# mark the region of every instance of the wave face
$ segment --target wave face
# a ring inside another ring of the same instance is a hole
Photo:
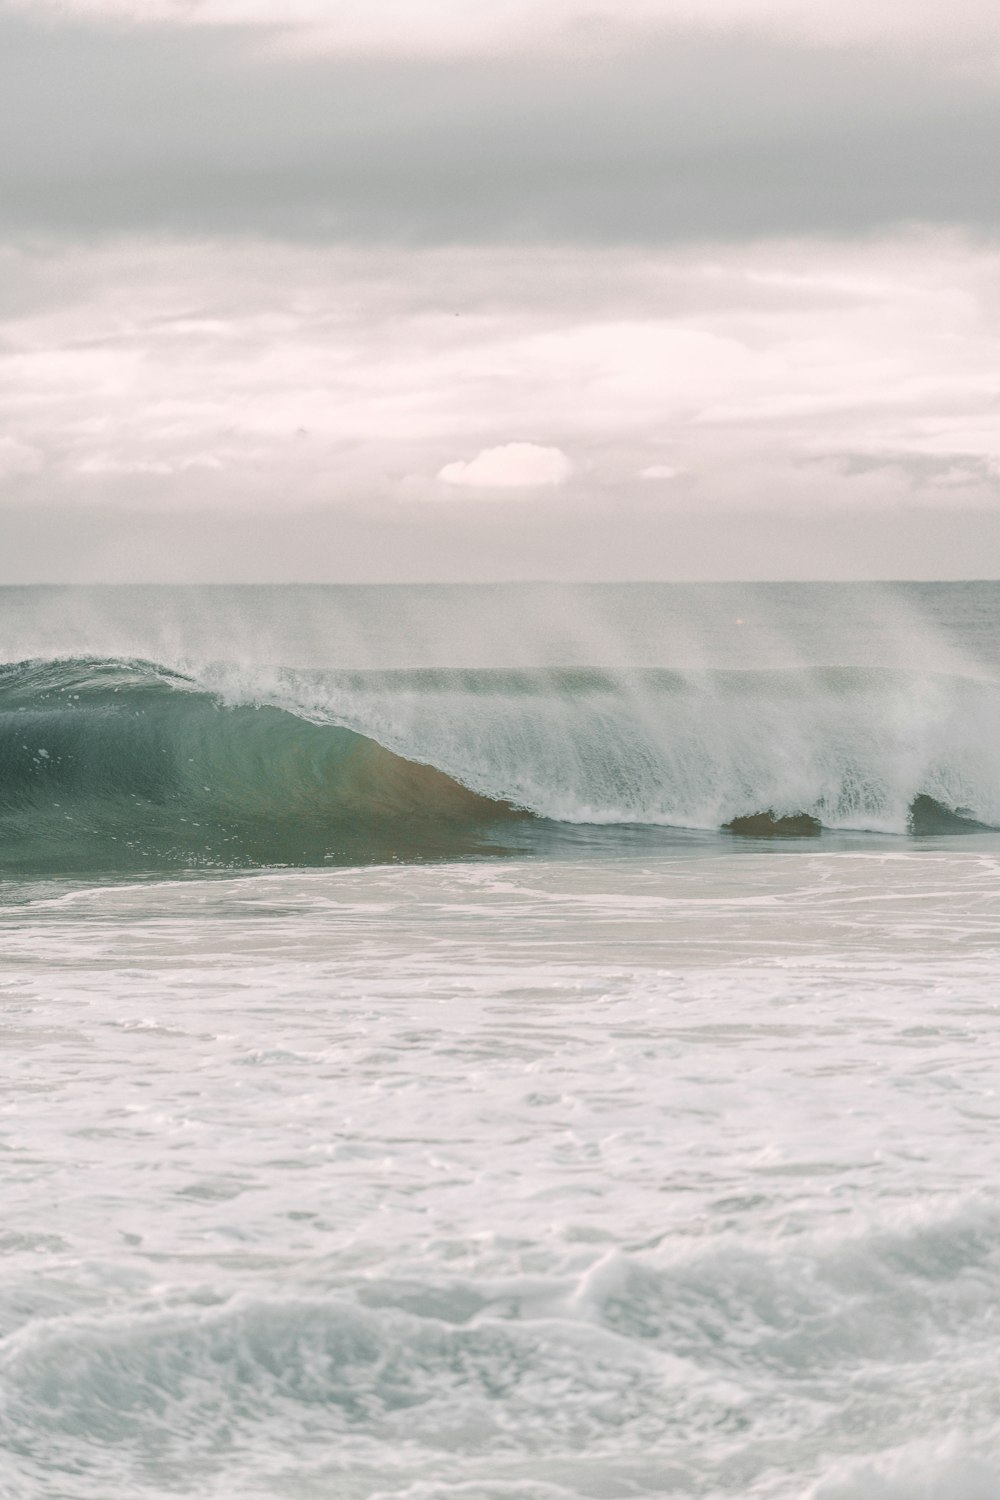
[[[801,834],[826,828],[902,834],[1000,826],[1000,687],[977,678],[854,669],[614,673],[605,671],[419,670],[334,672],[211,666],[180,672],[138,660],[76,659],[20,662],[0,667],[0,861],[7,870],[313,864],[459,856],[524,847],[542,825],[621,825]]]

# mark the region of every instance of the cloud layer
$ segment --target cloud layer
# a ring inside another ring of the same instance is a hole
[[[493,0],[490,5],[470,5],[467,0],[427,0],[417,7],[411,0],[375,0],[363,7],[349,0],[221,0],[6,0],[7,11],[147,26],[262,27],[270,31],[304,30],[323,48],[354,53],[363,48],[397,53],[474,51],[502,47],[523,49],[574,38],[583,46],[591,38],[605,39],[609,29],[635,28],[648,32],[736,29],[814,44],[893,43],[907,49],[930,45],[937,54],[982,55],[1000,52],[1000,29],[993,0],[955,0],[946,8],[936,0],[842,0],[835,6],[818,5],[812,0],[544,0]]]
[[[936,59],[797,48],[759,37],[658,32],[638,42],[626,31],[616,47],[471,57],[307,55],[263,51],[241,29],[48,27],[0,19],[0,235],[225,234],[307,239],[315,242],[668,244],[694,240],[866,232],[917,221],[1000,229],[995,163],[1000,155],[1000,91],[995,78],[943,70]]]
[[[835,9],[795,0],[559,0],[544,4],[317,0],[0,0],[0,551],[6,576],[172,577],[757,576],[1000,569],[1000,296],[1000,71],[993,1],[847,0]]]
[[[427,505],[465,504],[461,490],[538,486],[556,515],[586,504],[620,521],[652,503],[719,514],[737,509],[993,506],[999,493],[1000,253],[955,237],[923,234],[858,245],[801,241],[641,255],[622,250],[325,250],[245,243],[237,259],[225,242],[10,251],[0,261],[0,468],[6,502],[115,503],[129,510],[275,507],[287,514],[330,508],[394,515]]]

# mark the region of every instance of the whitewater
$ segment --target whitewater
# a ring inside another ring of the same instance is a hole
[[[0,589],[0,1494],[48,1499],[582,1500],[646,1495],[746,1500],[993,1500],[1000,1491],[1000,1201],[994,1184],[1000,1094],[1000,584]]]

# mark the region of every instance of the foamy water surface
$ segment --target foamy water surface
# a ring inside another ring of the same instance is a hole
[[[993,1495],[998,1485],[996,1389],[1000,1373],[1000,1206],[991,1187],[1000,1109],[996,928],[1000,847],[969,849],[701,854],[603,864],[573,861],[295,873],[38,892],[3,913],[4,1171],[2,1426],[10,1492],[58,1497],[264,1496]]]

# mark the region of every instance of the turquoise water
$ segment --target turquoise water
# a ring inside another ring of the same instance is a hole
[[[5,665],[0,668],[0,1162],[0,1489],[55,1500],[187,1497],[780,1497],[822,1500],[985,1500],[999,1493],[1000,1204],[993,1186],[1000,1089],[997,975],[1000,956],[1000,699],[996,681],[1000,586],[858,586],[0,591]]]

